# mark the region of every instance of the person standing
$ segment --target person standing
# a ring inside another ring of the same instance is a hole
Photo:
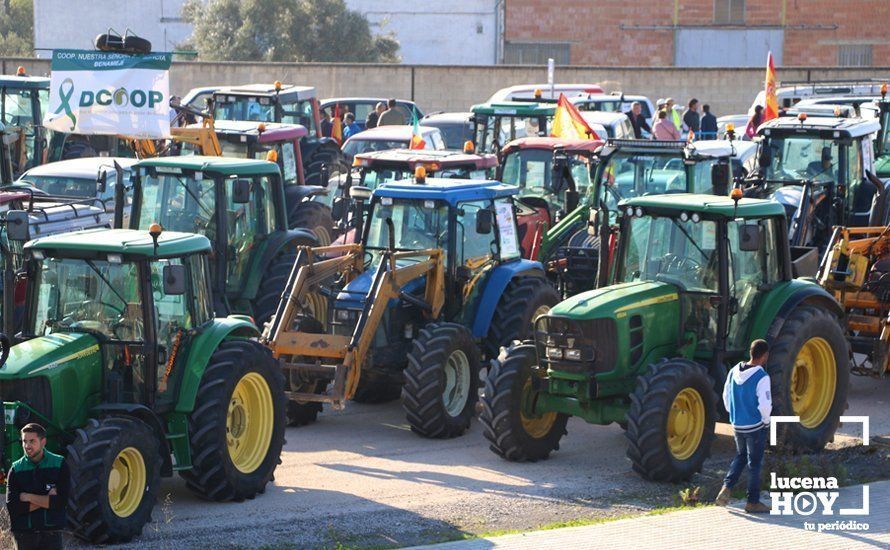
[[[397,108],[397,103],[395,99],[389,99],[387,103],[388,107],[384,112],[379,115],[377,126],[391,125],[406,125],[405,115]]]
[[[696,98],[692,98],[689,102],[686,110],[683,114],[683,124],[687,132],[691,130],[698,139],[700,136],[700,116],[698,112],[698,101]]]
[[[333,122],[329,113],[327,110],[322,110],[322,120],[320,123],[320,128],[322,137],[331,137],[332,134]]]
[[[673,123],[679,133],[682,129],[682,119],[681,115],[678,111],[677,107],[673,98],[666,98],[665,103],[665,109],[668,115],[669,121]]]
[[[19,550],[53,550],[62,548],[61,530],[66,526],[66,507],[70,480],[68,469],[63,457],[46,450],[46,431],[40,424],[30,423],[21,428],[22,444],[25,456],[13,463],[7,476],[7,486],[6,503],[10,518],[12,535]]]
[[[666,110],[662,109],[657,113],[657,121],[653,127],[653,133],[654,139],[667,141],[672,140],[676,141],[680,139],[680,132],[668,118],[668,114]]]
[[[379,116],[386,110],[386,106],[383,102],[379,102],[375,105],[375,109],[370,112],[366,118],[366,129],[377,127],[378,123]]]
[[[635,139],[642,139],[642,132],[644,129],[651,134],[652,130],[642,114],[642,104],[636,101],[631,104],[631,110],[624,114],[629,118],[633,128]]]
[[[754,113],[748,121],[745,131],[745,136],[749,139],[753,139],[757,132],[757,130],[763,121],[763,106],[756,104]]]
[[[351,112],[345,114],[345,127],[343,133],[343,138],[346,139],[362,131],[359,125],[355,121],[355,115]]]
[[[703,113],[701,119],[701,139],[717,139],[718,125],[716,116],[711,113],[709,104],[703,104],[702,109]]]
[[[769,344],[764,340],[758,339],[751,343],[749,361],[740,363],[733,367],[727,376],[723,392],[723,401],[734,431],[737,453],[731,464],[715,503],[724,507],[729,501],[732,491],[747,463],[748,469],[747,503],[744,510],[749,513],[768,513],[770,509],[760,501],[760,475],[765,447],[769,432],[770,417],[772,409],[770,378],[764,367],[769,357]]]

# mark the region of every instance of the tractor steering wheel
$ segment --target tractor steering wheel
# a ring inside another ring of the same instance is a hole
[[[670,273],[684,273],[692,271],[697,272],[702,269],[701,263],[687,256],[679,256],[675,254],[667,254],[664,259],[664,271]]]

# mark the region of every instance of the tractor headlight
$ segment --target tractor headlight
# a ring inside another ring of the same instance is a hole
[[[563,349],[556,347],[547,347],[546,352],[548,359],[561,359],[563,356]]]
[[[565,358],[568,360],[580,361],[582,356],[581,350],[579,349],[570,348],[565,350]]]
[[[342,322],[350,322],[353,318],[353,311],[346,309],[340,309],[336,311],[336,317],[337,321]]]

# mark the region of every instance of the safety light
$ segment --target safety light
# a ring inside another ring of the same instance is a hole
[[[625,213],[627,217],[632,217],[634,213],[634,211],[633,207],[629,207],[631,206],[627,207]]]
[[[840,117],[841,115],[841,110],[840,106],[835,106],[834,109],[834,116],[836,117]]]
[[[363,165],[362,160],[357,157],[354,157],[352,165],[354,167],[359,167]]]
[[[736,187],[734,188],[733,188],[730,194],[731,199],[735,201],[740,201],[743,197],[743,192],[740,188]]]
[[[19,76],[26,76],[26,72],[24,67],[22,66],[18,66],[16,71],[16,75]]]
[[[426,168],[423,166],[417,166],[414,172],[415,182],[421,184],[425,183],[426,178],[427,174]]]
[[[161,234],[163,230],[162,226],[159,223],[155,222],[150,224],[149,229],[149,234],[156,240]]]
[[[701,220],[699,213],[693,213],[691,217],[692,221],[695,223],[699,223]]]
[[[641,207],[637,207],[635,211],[635,216],[639,218],[643,217],[643,211]]]
[[[534,95],[535,99],[540,99],[542,96],[542,90],[540,89],[535,89],[534,91]]]
[[[268,151],[266,156],[266,160],[270,162],[277,163],[278,159],[278,155],[277,151],[273,150],[269,150],[271,151]]]
[[[274,83],[274,88],[276,91],[280,91],[282,88],[282,84],[281,82],[276,80]]]
[[[475,152],[475,146],[473,142],[469,140],[466,140],[463,147],[463,152],[469,154],[471,154]]]
[[[427,172],[435,172],[439,170],[440,168],[440,164],[436,162],[426,162],[428,163],[423,163],[423,167],[425,168]]]
[[[728,123],[726,126],[726,132],[729,133],[733,132],[735,131],[735,127],[733,123]]]
[[[122,255],[120,254],[109,254],[107,257],[107,261],[111,264],[121,264],[122,262]]]
[[[264,123],[260,123],[257,127],[257,131],[261,134],[266,131],[266,126]]]
[[[806,121],[807,117],[806,113],[801,112],[801,113],[798,114],[798,120],[802,123]]]
[[[888,89],[888,85],[889,84],[885,83],[881,85],[880,91],[882,98],[887,95]]]
[[[682,212],[680,215],[680,219],[682,222],[686,222],[689,220],[689,216],[686,212]]]

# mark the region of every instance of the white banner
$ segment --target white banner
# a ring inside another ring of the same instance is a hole
[[[89,135],[121,135],[134,138],[161,139],[170,137],[169,94],[169,68],[172,58],[170,53],[136,55],[84,50],[53,50],[49,105],[43,123],[45,127],[56,131]]]

